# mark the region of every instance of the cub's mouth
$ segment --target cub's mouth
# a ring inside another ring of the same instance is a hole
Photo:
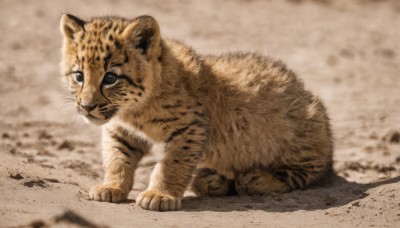
[[[106,123],[116,114],[117,110],[118,109],[113,109],[105,111],[94,110],[92,111],[87,111],[87,110],[82,108],[78,108],[78,113],[82,116],[85,121],[86,122],[91,123],[97,125],[102,125]]]

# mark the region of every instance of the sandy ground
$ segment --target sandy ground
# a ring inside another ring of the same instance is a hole
[[[299,0],[265,1],[259,0],[225,1],[180,1],[176,0],[148,1],[109,0],[105,1],[84,0],[56,1],[0,0],[0,156],[0,227],[37,226],[74,227],[159,227],[356,227],[400,227],[400,64],[400,2],[393,0],[336,0]],[[103,174],[99,149],[99,129],[83,123],[63,97],[65,93],[60,81],[59,65],[61,40],[59,29],[59,18],[66,11],[85,18],[97,15],[115,14],[130,17],[149,13],[159,20],[163,36],[184,40],[201,53],[219,53],[229,51],[255,51],[282,59],[303,78],[306,86],[324,100],[331,116],[336,142],[334,159],[336,175],[310,189],[281,195],[205,198],[184,198],[182,211],[159,213],[142,210],[136,206],[134,200],[139,191],[145,188],[149,172],[154,163],[151,158],[145,160],[137,173],[135,186],[126,203],[114,204],[89,201],[86,194],[90,186],[100,182]]]

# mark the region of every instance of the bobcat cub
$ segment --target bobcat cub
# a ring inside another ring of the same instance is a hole
[[[184,191],[190,189],[202,196],[220,196],[230,194],[262,194],[272,192],[284,193],[296,189],[304,189],[317,181],[332,168],[332,140],[329,121],[324,106],[319,99],[303,88],[303,83],[282,62],[252,53],[234,53],[217,56],[213,55],[201,56],[181,42],[161,38],[157,21],[150,16],[141,16],[132,20],[118,17],[100,17],[85,21],[66,13],[61,20],[61,30],[64,37],[62,67],[65,81],[69,86],[74,97],[77,111],[93,124],[102,125],[102,141],[105,172],[104,183],[90,188],[90,198],[97,201],[120,202],[126,199],[133,184],[134,172],[140,160],[156,145],[163,148],[163,157],[152,170],[149,187],[138,195],[136,203],[145,209],[160,211],[176,210],[180,208]]]

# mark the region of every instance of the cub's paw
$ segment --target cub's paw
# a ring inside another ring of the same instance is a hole
[[[221,196],[233,194],[234,192],[233,180],[229,180],[224,175],[218,174],[215,170],[206,168],[202,168],[195,171],[195,175],[191,186],[193,191],[198,195],[203,196]]]
[[[242,174],[238,176],[235,182],[235,186],[236,192],[240,195],[260,195],[272,192],[279,193],[284,193],[290,191],[287,185],[279,180],[273,176],[268,172],[256,169],[249,172]]]
[[[121,202],[127,199],[128,192],[125,191],[125,190],[118,186],[111,184],[102,184],[98,185],[92,186],[89,192],[89,198],[92,200],[107,202],[118,203],[116,202]]]
[[[156,191],[145,191],[140,193],[136,199],[136,204],[143,208],[143,209],[155,211],[170,211],[179,210],[181,207],[181,199],[170,195],[165,193],[163,193]]]

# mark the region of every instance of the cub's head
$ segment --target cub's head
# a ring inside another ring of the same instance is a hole
[[[66,14],[61,17],[60,25],[62,34],[64,35],[62,69],[65,81],[72,93],[77,111],[93,124],[104,124],[119,112],[125,109],[138,109],[145,104],[146,100],[152,96],[153,90],[160,74],[160,65],[158,60],[161,53],[159,26],[155,19],[149,16],[143,16],[130,20],[113,17],[95,18],[87,22],[71,15]]]

